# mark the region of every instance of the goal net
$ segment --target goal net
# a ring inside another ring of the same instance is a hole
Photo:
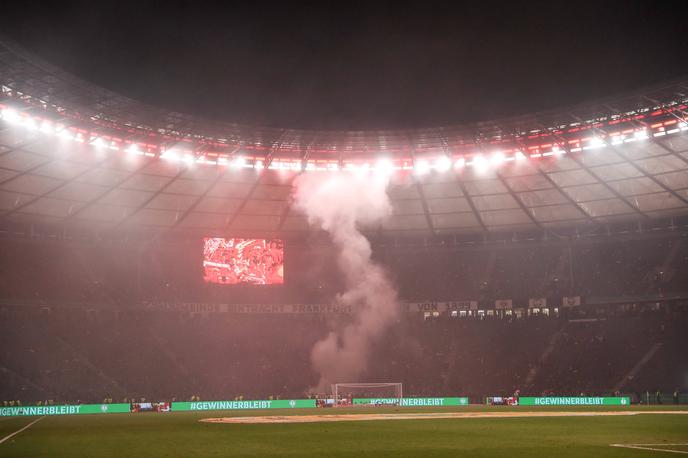
[[[334,400],[334,406],[360,406],[367,405],[384,406],[402,406],[403,394],[402,383],[337,383],[332,385],[332,392]]]

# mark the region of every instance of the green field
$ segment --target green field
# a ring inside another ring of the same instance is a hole
[[[395,456],[558,457],[676,456],[669,452],[610,447],[610,444],[688,444],[688,415],[656,415],[537,418],[479,418],[342,422],[293,424],[211,424],[198,422],[201,418],[216,417],[270,415],[317,415],[321,414],[419,412],[490,412],[567,411],[658,410],[658,407],[495,407],[471,406],[446,408],[373,408],[252,411],[228,411],[58,416],[45,417],[24,431],[0,444],[0,457],[215,457],[238,456]],[[0,439],[16,431],[39,417],[5,417],[0,420]],[[688,445],[670,445],[662,448],[688,452]],[[665,406],[662,410],[676,410]]]

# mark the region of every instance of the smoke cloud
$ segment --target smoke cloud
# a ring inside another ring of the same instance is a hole
[[[371,344],[387,327],[398,313],[397,294],[382,267],[371,261],[371,245],[359,228],[381,221],[391,214],[391,206],[386,191],[389,178],[376,174],[338,173],[334,174],[306,173],[295,179],[295,206],[305,212],[311,225],[316,225],[329,233],[338,251],[338,265],[345,277],[346,291],[336,296],[336,301],[343,305],[350,305],[354,311],[353,320],[342,329],[332,331],[314,346],[311,355],[313,367],[320,375],[319,385],[315,388],[320,392],[329,391],[329,384],[340,382],[357,382],[366,368]]]

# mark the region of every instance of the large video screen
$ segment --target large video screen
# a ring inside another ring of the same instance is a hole
[[[284,284],[284,245],[282,240],[274,239],[208,238],[204,238],[204,255],[203,259],[204,279],[205,283],[230,284],[250,284],[261,285]]]

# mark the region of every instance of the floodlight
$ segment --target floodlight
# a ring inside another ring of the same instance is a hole
[[[421,159],[416,161],[415,160],[414,169],[416,174],[421,175],[428,173],[430,169],[430,164],[425,160]]]
[[[589,141],[588,147],[591,148],[600,148],[605,146],[605,144],[604,140],[599,137],[592,137]]]
[[[375,171],[379,174],[383,175],[387,175],[391,174],[393,170],[393,166],[392,162],[388,159],[384,158],[380,158],[377,162],[375,166]]]
[[[90,144],[100,149],[101,148],[104,146],[104,142],[103,142],[102,138],[98,137],[92,137]]]
[[[47,134],[53,134],[54,132],[54,128],[52,124],[48,121],[43,121],[41,125],[39,130],[44,133]]]
[[[34,119],[29,117],[30,118],[27,118],[24,124],[24,126],[30,130],[34,130],[38,129],[38,126],[35,120]]]
[[[446,156],[439,156],[435,161],[434,166],[435,164],[435,169],[441,172],[445,172],[449,170],[451,167],[452,163],[450,158]]]
[[[504,162],[505,157],[503,153],[501,152],[497,152],[492,155],[491,160],[492,164],[496,166],[497,166]]]
[[[161,158],[168,160],[173,161],[173,162],[179,160],[179,157],[177,153],[172,150],[165,150],[161,156]]]
[[[9,108],[3,108],[5,109],[0,110],[0,114],[2,118],[6,121],[11,123],[15,123],[20,121],[20,117],[16,110]]]
[[[134,143],[132,143],[126,150],[126,152],[133,155],[135,154],[139,154],[139,150],[137,145]]]
[[[477,172],[482,173],[486,171],[488,169],[489,165],[488,161],[481,155],[479,154],[475,156],[474,156],[472,160],[471,165],[475,168]]]
[[[60,131],[58,135],[61,138],[67,140],[73,140],[74,136],[73,135],[68,128],[67,129],[66,127],[61,130]]]

